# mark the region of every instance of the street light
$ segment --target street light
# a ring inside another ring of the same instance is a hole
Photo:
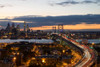
[[[94,43],[93,41],[92,45],[96,44]]]
[[[65,50],[63,50],[63,53],[65,53]]]
[[[14,64],[17,58],[15,57],[13,57],[13,60]]]
[[[42,63],[46,63],[45,58],[42,58]]]
[[[12,58],[15,60],[16,60],[16,57]]]
[[[32,60],[35,60],[37,58],[33,57]]]
[[[21,54],[19,53],[18,51],[17,55]]]

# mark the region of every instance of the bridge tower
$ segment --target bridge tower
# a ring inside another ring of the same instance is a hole
[[[63,24],[58,24],[58,34],[61,34],[61,36],[64,34],[62,34],[64,31]],[[60,42],[61,46],[63,43],[63,39],[61,37]]]
[[[53,26],[52,29],[53,33],[56,33],[56,26]]]
[[[63,24],[58,24],[58,33],[63,33],[64,29],[63,31]]]

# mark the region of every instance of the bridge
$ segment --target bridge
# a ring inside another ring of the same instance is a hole
[[[84,45],[79,43],[74,40],[67,37],[65,36],[67,35],[63,34],[54,33],[52,34],[53,38],[53,39],[57,39],[55,38],[60,39],[63,41],[67,42],[67,43],[71,45],[69,46],[71,46],[76,50],[74,51],[78,51],[82,57],[82,58],[79,62],[74,65],[74,67],[91,67],[89,66],[93,65],[93,62],[94,64],[97,58],[97,55],[95,51],[87,46]]]

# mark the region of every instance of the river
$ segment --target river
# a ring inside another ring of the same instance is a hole
[[[31,42],[40,43],[53,43],[53,40],[49,39],[0,39],[0,43],[8,43],[19,42],[23,41],[27,42]]]
[[[88,41],[88,43],[96,43],[94,44],[100,43],[100,39],[87,39]],[[81,42],[83,40],[81,39],[76,39],[76,41]]]

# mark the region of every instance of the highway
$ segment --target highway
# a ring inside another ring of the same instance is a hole
[[[71,42],[82,49],[84,53],[84,56],[82,60],[77,66],[78,67],[82,67],[87,63],[89,63],[87,62],[91,59],[91,55],[87,48],[86,49],[83,45],[82,47],[81,45],[74,42]]]
[[[69,41],[70,42],[75,46],[79,47],[81,50],[82,52],[83,50],[83,55],[82,56],[83,58],[77,63],[76,63],[75,67],[89,67],[95,62],[96,58],[96,54],[93,49],[91,49],[87,46],[83,45],[79,43],[74,40],[67,38],[66,35],[62,35],[62,38],[66,40],[67,43]],[[55,35],[61,36],[61,34],[57,34]]]

